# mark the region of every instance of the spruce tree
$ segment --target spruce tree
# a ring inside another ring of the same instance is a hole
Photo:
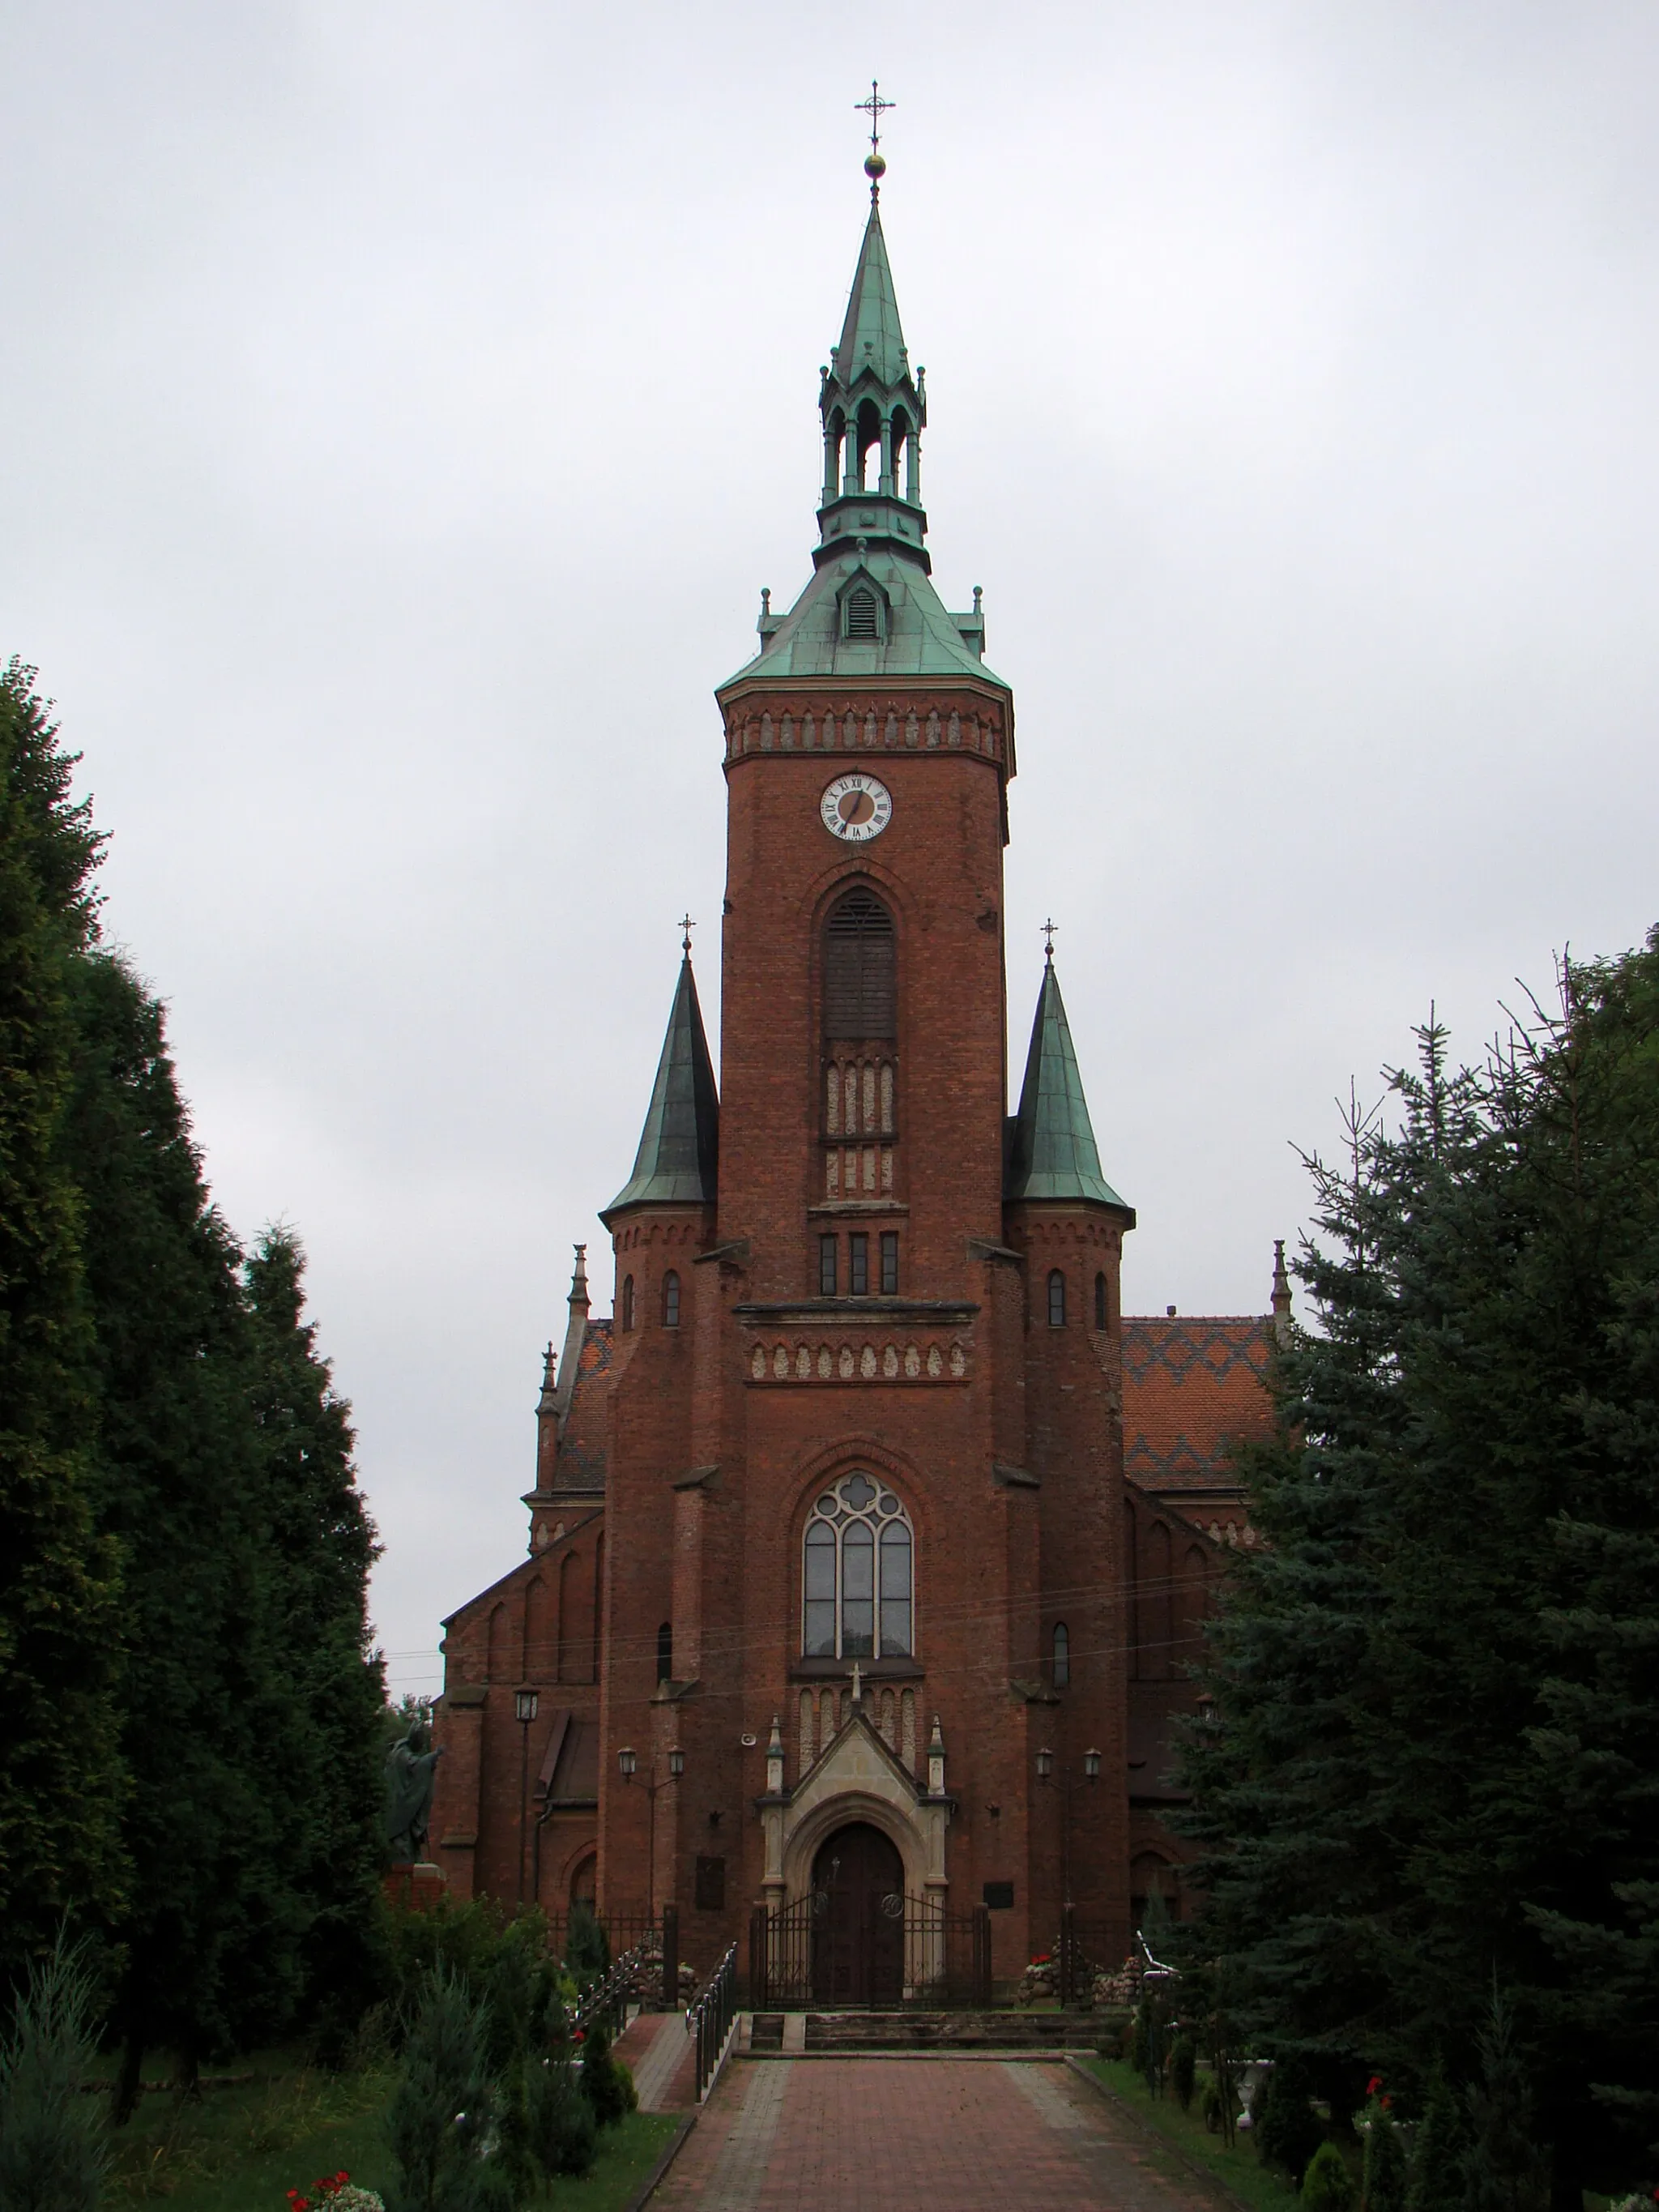
[[[94,1424],[91,1327],[83,1276],[84,1213],[64,1145],[76,1049],[70,984],[75,963],[96,936],[96,901],[90,884],[100,847],[87,805],[70,794],[75,757],[64,753],[28,670],[14,659],[0,677],[0,1679],[5,1683],[4,1725],[0,1729],[0,1984],[16,1984],[30,1960],[45,1956],[65,1914],[88,1926],[116,1909],[124,1874],[118,1826],[123,1794],[113,1692],[118,1619],[115,1549],[96,1525],[91,1457]]]
[[[1534,1012],[1479,1066],[1454,1072],[1431,1018],[1417,1071],[1397,1073],[1390,1118],[1352,1115],[1346,1159],[1314,1166],[1319,1233],[1301,1263],[1319,1323],[1283,1353],[1276,1379],[1280,1437],[1246,1462],[1265,1547],[1242,1564],[1212,1649],[1210,1714],[1188,1750],[1213,1906],[1206,1938],[1239,1968],[1252,2024],[1337,2071],[1379,2063],[1406,2086],[1427,2079],[1438,2056],[1468,2084],[1495,1972],[1513,1996],[1529,2125],[1552,2154],[1554,2203],[1639,2180],[1656,2056],[1650,1992],[1659,1832],[1650,1777],[1659,1769],[1659,1583],[1653,1571],[1655,1391],[1650,1346],[1659,1249],[1659,933],[1622,962],[1563,968],[1559,1010]]]

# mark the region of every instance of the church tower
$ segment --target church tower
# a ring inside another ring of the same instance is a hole
[[[756,1905],[782,1917],[818,1898],[845,1934],[843,1978],[913,1969],[877,1958],[881,1899],[957,1919],[983,1905],[999,1981],[1052,1943],[1067,1894],[1115,1959],[1129,1938],[1117,1268],[1132,1212],[1103,1178],[1053,962],[1045,966],[1018,1112],[1008,1111],[1002,864],[1015,760],[1012,691],[985,663],[982,612],[949,613],[933,585],[920,475],[926,373],[911,366],[881,222],[876,155],[866,223],[840,338],[820,376],[823,477],[811,578],[786,614],[763,602],[757,655],[720,688],[729,825],[721,951],[721,1064],[717,1109],[687,957],[635,1174],[603,1215],[617,1251],[608,1439],[598,1887],[611,1909],[678,1900],[697,1953],[740,1933]]]

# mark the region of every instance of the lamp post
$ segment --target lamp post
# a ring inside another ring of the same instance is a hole
[[[651,1778],[641,1784],[648,1802],[648,1838],[647,1917],[655,1920],[654,1881],[654,1846],[655,1802],[659,1791],[679,1781],[684,1771],[684,1752],[676,1745],[667,1751],[667,1777],[658,1778],[653,1766]],[[632,1746],[622,1746],[618,1751],[618,1767],[623,1784],[633,1784],[637,1772],[637,1754]]]
[[[538,1693],[533,1689],[521,1688],[514,1692],[514,1717],[520,1728],[521,1755],[520,1817],[519,1826],[518,1903],[521,1907],[525,1900],[526,1861],[526,1857],[528,1740],[531,1725],[536,1718],[538,1706]]]
[[[1072,1773],[1068,1765],[1060,1769],[1062,1872],[1063,1905],[1069,1910],[1072,1905],[1069,1844],[1072,1809]],[[1052,1787],[1056,1758],[1052,1747],[1042,1747],[1035,1753],[1035,1762],[1039,1784]],[[1083,1770],[1085,1781],[1091,1785],[1098,1781],[1102,1768],[1102,1753],[1091,1747],[1084,1753]]]
[[[1073,1777],[1069,1765],[1061,1766],[1060,1800],[1062,1869],[1062,1904],[1060,1918],[1059,1999],[1063,2008],[1073,2000],[1078,1961],[1070,1875],[1070,1838]],[[1034,1754],[1039,1785],[1052,1786],[1056,1757],[1050,1747],[1042,1747]],[[1091,1785],[1099,1781],[1103,1755],[1091,1747],[1084,1754],[1083,1771],[1085,1782]]]

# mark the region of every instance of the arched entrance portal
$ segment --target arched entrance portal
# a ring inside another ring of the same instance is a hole
[[[902,1994],[905,1913],[904,1872],[899,1850],[890,1838],[871,1824],[860,1822],[838,1828],[821,1845],[813,1861],[812,1992],[815,2003],[850,2005],[898,2003]]]

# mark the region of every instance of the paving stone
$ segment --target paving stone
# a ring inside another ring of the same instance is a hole
[[[898,2200],[923,2212],[1054,2212],[1095,2205],[1119,2212],[1217,2212],[1218,2199],[1125,2123],[1062,2065],[1042,2063],[902,2062],[827,2058],[811,2063],[743,2063],[730,2067],[651,2207],[654,2212],[884,2212]]]

